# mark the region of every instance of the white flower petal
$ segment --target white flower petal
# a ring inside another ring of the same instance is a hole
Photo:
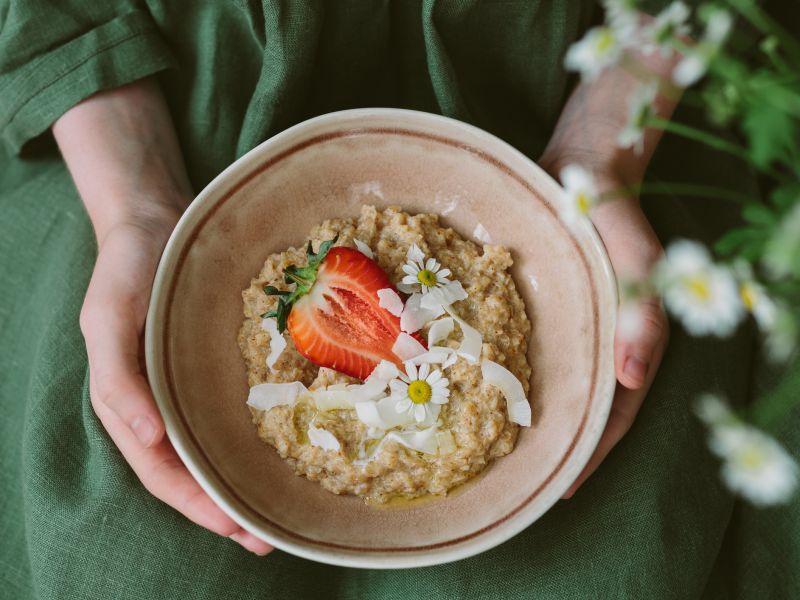
[[[410,284],[403,281],[407,278],[404,278],[404,280],[396,284],[397,289],[401,292],[407,294],[412,294],[419,289],[419,284]]]
[[[407,260],[417,263],[421,263],[425,260],[425,256],[421,249],[415,244],[412,244],[409,248],[407,254]]]
[[[408,275],[406,276],[412,277],[416,280],[418,274],[420,270],[416,264],[412,263],[407,263],[402,266],[402,270]]]
[[[267,411],[276,406],[284,405],[293,406],[300,395],[308,393],[307,388],[300,382],[293,382],[289,383],[267,383],[259,384],[250,388],[247,404],[256,409]]]
[[[416,404],[413,408],[413,413],[415,420],[419,423],[425,420],[426,416],[426,409],[424,404]]]
[[[467,359],[470,363],[475,363],[479,360],[482,348],[482,338],[479,332],[468,324],[462,319],[448,306],[444,307],[448,313],[459,325],[463,335],[463,339],[457,351],[458,355],[462,356]]]
[[[358,239],[353,239],[354,243],[356,247],[359,251],[370,259],[374,259],[374,255],[372,251],[369,246],[365,243]]]
[[[512,422],[525,426],[531,426],[531,408],[521,383],[508,369],[493,361],[484,360],[481,366],[484,382],[500,389],[506,399],[509,418]]]
[[[287,343],[282,334],[278,331],[276,318],[264,318],[261,323],[261,327],[270,334],[270,351],[266,359],[266,366],[271,372],[274,365],[286,347]]]
[[[392,288],[384,288],[377,291],[377,295],[379,299],[379,306],[385,309],[393,315],[399,317],[403,311],[404,305],[402,300],[398,294]]]
[[[324,429],[311,426],[308,430],[307,434],[311,445],[319,447],[324,450],[337,451],[340,449],[340,444],[337,438],[331,433]]]

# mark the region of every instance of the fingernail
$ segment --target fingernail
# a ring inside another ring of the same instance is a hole
[[[156,432],[155,428],[149,419],[145,417],[136,417],[131,424],[131,428],[139,441],[144,447],[149,447],[153,441]]]
[[[629,356],[625,363],[623,371],[626,377],[630,380],[636,383],[636,385],[642,385],[644,382],[647,374],[648,364],[634,356]]]

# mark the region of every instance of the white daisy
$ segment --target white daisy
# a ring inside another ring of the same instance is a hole
[[[786,502],[794,492],[798,483],[798,467],[795,461],[778,442],[758,429],[743,422],[735,416],[726,403],[716,396],[709,394],[701,397],[696,408],[697,414],[710,428],[709,446],[713,452],[723,460],[722,477],[727,487],[760,507]]]
[[[560,173],[560,179],[565,191],[565,197],[559,212],[560,217],[565,223],[570,224],[589,216],[590,212],[599,202],[599,196],[593,175],[586,169],[578,165],[571,164],[563,168]]]
[[[426,258],[421,249],[414,244],[408,250],[406,263],[401,267],[405,275],[398,285],[398,289],[405,293],[412,294],[414,305],[431,313],[431,319],[441,314],[443,307],[466,298],[467,294],[460,282],[450,280],[451,271],[444,267],[434,258]],[[414,297],[418,292],[422,292],[420,297]],[[410,300],[407,305],[412,304]]]
[[[715,8],[708,17],[704,34],[702,40],[690,49],[686,51],[684,56],[675,68],[672,75],[674,83],[682,87],[687,87],[695,83],[705,75],[709,65],[719,52],[732,27],[733,19],[729,12],[723,9]]]
[[[636,6],[636,0],[604,0],[603,4],[606,16],[606,21],[611,28],[617,33],[618,38],[628,45],[634,44],[639,21],[639,13]]]
[[[400,414],[405,413],[412,415],[417,423],[426,423],[435,422],[441,406],[449,401],[450,392],[448,386],[449,382],[447,378],[443,377],[441,370],[437,369],[431,370],[430,364],[424,363],[418,367],[409,361],[405,363],[405,373],[400,373],[399,378],[390,381],[391,398],[395,401],[395,411]]]
[[[695,335],[714,334],[721,337],[731,334],[744,315],[744,310],[735,279],[730,269],[714,264],[707,250],[699,243],[684,240],[671,243],[664,257],[656,267],[654,274],[654,280],[662,295],[667,308],[675,317],[679,319],[690,334]]]
[[[674,51],[672,44],[674,38],[689,34],[689,28],[687,22],[690,15],[690,10],[684,2],[675,1],[659,13],[650,24],[643,28],[644,43],[642,47],[642,52],[647,55],[659,50],[662,56],[666,58],[672,55]]]
[[[632,148],[637,155],[642,153],[644,145],[644,136],[648,118],[654,114],[653,106],[658,93],[658,81],[653,81],[643,84],[639,84],[630,97],[628,103],[628,120],[625,126],[620,132],[617,139],[617,145],[621,148]]]
[[[590,29],[582,39],[572,45],[568,50],[565,57],[565,67],[570,70],[579,72],[584,80],[594,80],[602,71],[618,62],[623,55],[623,47],[617,32],[610,26],[601,26]]]
[[[775,323],[777,311],[777,305],[767,293],[764,287],[755,279],[752,268],[749,264],[743,261],[738,261],[734,266],[734,271],[738,280],[740,296],[745,309],[752,314],[760,329],[765,332],[770,331]]]

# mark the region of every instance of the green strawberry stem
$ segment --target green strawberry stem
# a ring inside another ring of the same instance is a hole
[[[309,292],[315,283],[319,267],[338,238],[338,234],[332,239],[321,243],[317,253],[313,252],[311,241],[309,241],[306,252],[307,256],[307,265],[303,267],[297,267],[293,265],[287,266],[284,270],[284,281],[288,284],[295,284],[295,289],[291,291],[282,291],[270,285],[263,286],[264,292],[271,296],[278,296],[278,308],[262,315],[263,318],[276,318],[278,331],[282,333],[286,330],[288,316],[295,302]]]

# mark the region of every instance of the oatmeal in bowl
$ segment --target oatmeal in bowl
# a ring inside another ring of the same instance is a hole
[[[443,496],[513,450],[519,427],[531,425],[531,409],[527,399],[531,369],[526,356],[531,326],[509,270],[513,263],[510,251],[500,246],[479,246],[440,224],[437,214],[409,214],[393,206],[381,211],[366,204],[357,219],[328,219],[311,230],[307,245],[272,254],[243,294],[245,319],[239,334],[239,344],[247,366],[250,391],[248,402],[259,436],[279,453],[292,469],[333,493],[356,495],[374,503],[432,495]]]

